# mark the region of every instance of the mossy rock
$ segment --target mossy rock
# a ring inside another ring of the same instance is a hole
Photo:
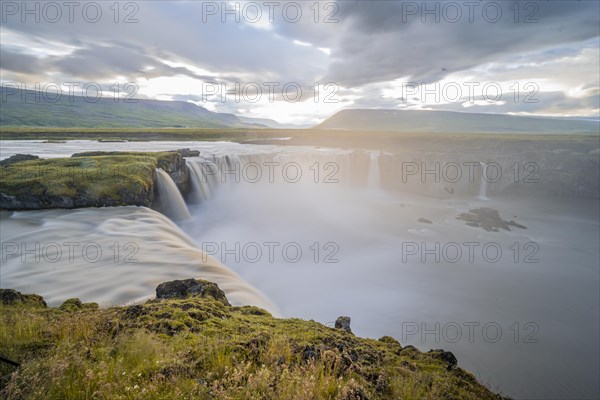
[[[271,317],[272,317],[272,314],[265,310],[255,306],[244,305],[246,306],[233,307],[233,310],[239,312],[244,315],[266,316]]]
[[[395,346],[400,348],[401,349],[402,347],[399,341],[394,338],[390,336],[384,336],[380,338],[379,337],[378,341],[385,343],[391,346]]]
[[[23,156],[12,161],[0,169],[0,209],[19,210],[62,208],[105,207],[133,205],[151,207],[155,196],[155,169],[160,168],[169,174],[183,195],[190,191],[189,174],[185,160],[179,152],[91,152],[77,153],[69,158],[35,159]]]
[[[65,158],[22,161],[11,164],[1,169],[0,184],[0,208],[12,210],[121,206],[128,205],[151,206],[154,199],[154,174],[158,161],[156,157],[141,153],[140,155],[123,155]]]
[[[161,283],[156,289],[156,295],[157,299],[184,299],[190,297],[210,297],[227,305],[229,304],[224,292],[214,283],[208,281],[196,279],[187,279],[185,280],[177,280]]]
[[[22,305],[29,306],[46,308],[47,305],[42,296],[34,294],[23,294],[20,292],[13,289],[0,289],[0,304],[7,305]]]
[[[99,308],[98,304],[94,302],[85,303],[81,302],[81,300],[77,298],[72,298],[64,301],[58,309],[69,312],[72,312],[80,310],[95,310]]]

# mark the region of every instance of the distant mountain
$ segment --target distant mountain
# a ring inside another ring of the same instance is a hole
[[[379,131],[416,132],[479,133],[599,133],[600,127],[598,120],[574,118],[562,118],[517,116],[498,114],[466,113],[442,111],[423,111],[401,110],[371,109],[346,109],[337,113],[313,128],[316,129],[335,129],[346,130]]]
[[[133,102],[116,101],[112,98],[100,98],[95,102],[80,96],[70,96],[65,92],[57,101],[53,101],[53,94],[43,97],[40,92],[28,90],[15,92],[0,85],[0,123],[1,127],[14,126],[43,127],[118,128],[158,128],[165,127],[222,128],[266,128],[270,126],[252,118],[239,119],[235,114],[215,113],[189,102],[137,99]]]
[[[309,125],[288,124],[280,123],[276,121],[271,119],[261,118],[253,118],[241,116],[237,116],[242,122],[250,124],[259,124],[270,128],[289,129],[293,129],[308,128],[312,125],[308,124]]]

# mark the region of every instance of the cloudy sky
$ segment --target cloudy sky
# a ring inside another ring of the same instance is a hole
[[[344,108],[436,109],[457,111],[570,116],[599,116],[600,9],[598,1],[327,1],[205,2],[191,1],[69,2],[1,1],[1,83],[18,83],[29,89],[44,88],[55,92],[58,84],[67,94],[70,86],[78,96],[86,85],[88,96],[94,96],[99,86],[105,96],[134,94],[141,98],[190,101],[214,111],[231,112],[244,116],[270,118],[286,123],[313,124]]]

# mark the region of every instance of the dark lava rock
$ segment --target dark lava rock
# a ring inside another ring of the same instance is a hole
[[[219,288],[217,284],[203,280],[191,279],[184,280],[177,280],[161,283],[156,289],[156,295],[157,299],[182,299],[190,297],[211,297],[229,306],[229,303],[224,292]]]
[[[352,333],[350,326],[351,318],[347,316],[339,316],[335,322],[335,329],[340,329],[344,330],[349,333]]]
[[[19,292],[13,289],[0,289],[0,301],[4,304],[13,304],[18,302],[22,302],[25,300],[24,299],[23,295]]]
[[[465,221],[467,226],[476,227],[480,227],[489,232],[498,232],[500,228],[507,231],[511,231],[510,226],[526,229],[526,227],[517,223],[513,220],[509,221],[503,220],[500,216],[497,210],[485,207],[473,209],[466,213],[462,213],[456,218]]]
[[[447,370],[451,370],[455,368],[457,365],[457,360],[453,353],[448,351],[444,351],[443,349],[438,349],[436,350],[430,350],[429,352],[433,357],[441,360],[447,364]]]
[[[419,218],[417,221],[421,223],[433,224],[431,223],[434,223],[430,220],[425,218]]]
[[[125,316],[128,318],[132,319],[136,319],[145,314],[146,314],[146,312],[143,306],[138,304],[139,305],[133,305],[129,307],[126,308],[125,312]]]
[[[0,166],[4,167],[9,165],[15,163],[23,161],[35,160],[39,159],[39,156],[32,155],[26,154],[16,154],[14,155],[1,161],[0,162]]]
[[[313,345],[308,345],[303,348],[302,353],[302,357],[303,361],[307,362],[311,359],[316,359],[320,358],[320,351]]]
[[[188,148],[184,148],[186,149],[171,150],[171,152],[175,152],[179,153],[182,157],[196,157],[200,155],[200,152],[197,150],[191,150]]]
[[[41,296],[33,294],[23,294],[13,289],[0,289],[0,303],[6,305],[14,305],[19,303],[32,305],[46,308],[47,304]]]

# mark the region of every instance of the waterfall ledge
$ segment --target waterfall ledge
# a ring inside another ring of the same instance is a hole
[[[62,208],[67,209],[93,207],[109,207],[130,205],[151,207],[155,201],[157,184],[155,170],[160,167],[172,180],[181,194],[185,197],[190,189],[189,173],[183,155],[175,150],[168,152],[92,152],[75,154],[69,158],[38,159],[19,161],[0,167],[0,209],[11,210],[30,210]]]

